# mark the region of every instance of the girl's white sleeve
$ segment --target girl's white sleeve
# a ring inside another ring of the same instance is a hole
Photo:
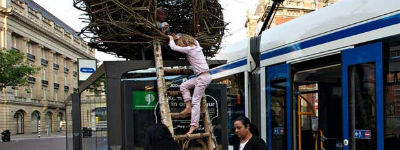
[[[193,48],[188,46],[186,47],[181,47],[176,45],[174,41],[175,40],[170,40],[169,45],[172,50],[183,53],[187,54],[188,52],[188,51],[192,49]]]
[[[196,46],[200,46],[199,42],[196,40],[195,39],[195,44]]]

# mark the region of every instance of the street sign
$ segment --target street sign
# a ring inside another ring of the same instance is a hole
[[[84,73],[94,73],[95,71],[95,69],[93,68],[80,68],[80,71]]]
[[[372,135],[371,130],[360,130],[356,129],[354,132],[354,138],[357,139],[371,139],[371,138]]]
[[[78,59],[78,61],[79,81],[83,81],[87,80],[90,76],[91,75],[95,72],[97,67],[96,62],[96,60],[92,59]]]

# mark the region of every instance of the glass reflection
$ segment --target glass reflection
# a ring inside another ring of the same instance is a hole
[[[279,79],[271,81],[271,124],[273,132],[272,135],[272,149],[276,150],[285,149],[286,145],[286,127],[285,123],[286,115],[285,111],[286,93],[286,79]]]
[[[394,150],[400,148],[400,58],[400,45],[392,44],[389,49],[390,51],[390,57],[388,61],[389,63],[388,68],[388,72],[386,75],[385,100],[385,107],[384,111],[385,121],[384,138],[385,149]]]
[[[375,108],[376,102],[376,82],[375,63],[367,63],[349,67],[349,113],[350,131],[350,135],[352,140],[350,143],[352,149],[368,150],[372,150],[377,148],[377,144],[376,123],[376,112]],[[366,136],[362,138],[354,136],[361,131],[367,131]]]
[[[233,128],[233,122],[237,117],[241,115],[245,116],[245,108],[244,81],[244,73],[239,73],[237,74],[232,75],[222,78],[213,80],[213,83],[223,84],[227,85],[227,109],[228,123],[227,121],[228,127],[228,133],[229,145],[233,145],[232,143],[235,138],[235,134]]]

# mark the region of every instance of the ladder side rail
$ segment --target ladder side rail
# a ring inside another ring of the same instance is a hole
[[[164,70],[162,57],[160,41],[156,40],[153,43],[153,48],[154,54],[156,70],[158,95],[160,108],[161,122],[167,126],[173,136],[174,136],[174,133],[170,111],[166,89],[166,85],[164,75]]]

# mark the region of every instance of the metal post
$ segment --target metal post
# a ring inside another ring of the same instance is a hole
[[[82,148],[81,129],[81,117],[80,104],[81,106],[80,99],[80,94],[76,93],[72,93],[74,94],[71,94],[72,102],[72,124],[73,142],[73,150],[81,150]]]

